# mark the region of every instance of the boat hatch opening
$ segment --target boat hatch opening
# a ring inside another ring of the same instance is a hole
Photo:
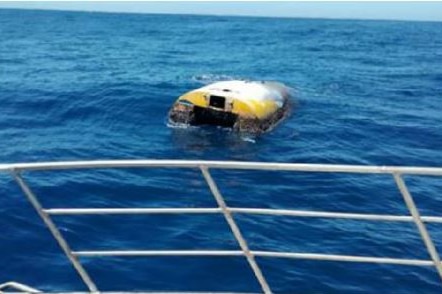
[[[209,105],[213,107],[215,108],[224,109],[225,109],[225,104],[226,98],[221,96],[210,95]]]

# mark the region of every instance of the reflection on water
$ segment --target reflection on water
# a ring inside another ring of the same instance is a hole
[[[233,154],[242,152],[247,153],[254,149],[253,146],[256,142],[254,137],[251,135],[240,134],[231,130],[231,129],[209,126],[195,127],[196,126],[176,127],[170,126],[171,142],[177,148],[190,153],[204,157],[212,158],[210,152],[222,148],[226,149]]]

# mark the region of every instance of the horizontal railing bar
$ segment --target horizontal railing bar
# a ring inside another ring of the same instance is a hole
[[[91,294],[91,292],[79,291],[74,291],[70,292],[66,291],[48,292],[43,292],[23,284],[18,283],[14,282],[9,282],[0,284],[0,291],[9,288],[13,288],[19,291],[15,291],[9,290],[5,292],[0,292],[1,293],[46,293],[67,294]],[[200,292],[176,291],[170,292],[164,291],[158,292],[152,291],[154,292],[146,291],[101,291],[98,293],[105,294],[197,294],[255,294],[259,294],[255,292],[218,292],[214,291],[208,292]]]
[[[226,250],[110,250],[108,251],[74,251],[73,254],[77,256],[89,257],[98,256],[242,256],[244,252],[237,250],[238,251]]]
[[[276,209],[247,208],[232,208],[234,207],[228,209],[233,213],[252,214],[272,215],[279,216],[311,217],[326,218],[352,219],[357,220],[384,221],[390,221],[413,222],[413,218],[410,216],[388,215],[378,214],[370,214],[348,213],[335,212],[315,211],[298,210]],[[430,216],[422,216],[422,220],[426,222],[442,223],[442,217]]]
[[[398,258],[371,257],[361,256],[344,255],[326,254],[302,253],[275,252],[259,251],[252,251],[256,256],[265,257],[283,258],[302,259],[332,261],[355,262],[371,263],[390,264],[404,265],[427,266],[432,266],[434,265],[433,261],[429,260],[406,259]]]
[[[434,266],[433,261],[429,260],[408,259],[360,256],[346,255],[325,254],[305,253],[278,252],[266,251],[252,251],[250,251],[254,256],[267,257],[297,259],[305,259],[314,260],[333,261],[356,262],[390,264],[404,265],[427,266]],[[243,251],[223,250],[119,250],[111,251],[77,251],[73,252],[74,255],[82,257],[131,256],[211,256],[243,256]]]
[[[276,209],[246,208],[229,207],[228,210],[233,213],[250,214],[270,215],[281,216],[307,217],[348,219],[376,221],[388,221],[413,222],[412,216],[385,215],[379,214],[370,214],[348,213],[334,212],[314,211],[298,210]],[[44,209],[43,211],[51,215],[114,215],[137,214],[205,214],[222,213],[221,208],[55,208],[53,209]],[[425,222],[438,223],[442,223],[442,217],[430,216],[423,216],[422,219]]]
[[[210,161],[188,160],[98,160],[96,161],[77,161],[55,162],[26,163],[6,164],[0,164],[0,171],[8,171],[15,170],[19,171],[30,170],[47,170],[70,169],[101,168],[135,168],[164,167],[187,168],[196,168],[201,166],[205,166],[209,168],[232,169],[263,170],[295,171],[314,172],[364,173],[374,173],[389,174],[393,173],[421,175],[433,175],[442,176],[442,168],[434,167],[411,167],[389,166],[342,165],[326,164],[281,163],[244,162],[234,161]]]
[[[103,294],[259,294],[261,293],[251,292],[218,292],[214,291],[208,292],[203,292],[197,291],[199,292],[191,291],[193,292],[185,291],[181,291],[183,292],[178,291],[170,292],[165,291],[157,292],[135,291],[101,291],[98,293]],[[91,294],[91,292],[81,292],[77,291],[73,292],[62,292],[59,291],[55,292],[44,292],[42,293],[48,294],[52,293],[57,294]],[[12,292],[8,291],[7,293],[13,294],[17,293],[23,294],[23,292]]]
[[[44,209],[44,213],[45,212],[51,215],[100,215],[141,214],[196,214],[217,213],[221,213],[221,208],[56,208],[54,209]]]

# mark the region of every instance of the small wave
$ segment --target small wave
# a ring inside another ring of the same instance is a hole
[[[236,80],[244,80],[244,78],[242,77],[228,75],[210,74],[204,74],[200,75],[192,76],[191,80],[194,81],[204,84],[212,83],[215,82],[219,81]]]
[[[194,126],[192,126],[188,124],[180,123],[176,123],[168,121],[167,123],[166,121],[166,126],[170,128],[177,129],[196,129],[200,127]]]
[[[245,142],[249,142],[255,144],[256,142],[255,138],[247,136],[241,136],[241,140]]]

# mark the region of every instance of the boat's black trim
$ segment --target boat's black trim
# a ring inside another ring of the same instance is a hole
[[[237,120],[238,115],[230,112],[221,111],[210,108],[206,108],[194,106],[194,116],[193,125],[213,125],[232,128]]]

